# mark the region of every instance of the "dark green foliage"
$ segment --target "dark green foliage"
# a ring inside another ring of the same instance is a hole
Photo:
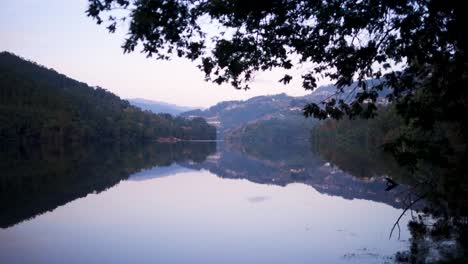
[[[312,129],[311,136],[311,143],[313,151],[337,166],[341,169],[355,176],[367,178],[386,175],[395,178],[402,179],[409,174],[399,166],[394,157],[383,151],[383,145],[394,140],[400,134],[402,121],[396,114],[394,109],[389,109],[380,109],[376,118],[371,120],[359,119],[355,120],[343,119],[338,121],[334,120],[327,120],[318,124]]]
[[[427,228],[428,227],[420,222],[412,220],[408,224],[408,228],[412,235],[414,239],[418,239],[422,237],[428,232]]]
[[[289,145],[289,149],[293,149],[292,146],[298,147],[302,145],[307,145],[309,132],[313,125],[313,122],[309,122],[301,116],[296,116],[296,118],[291,117],[284,119],[274,118],[266,120],[262,120],[248,124],[230,132],[225,138],[226,140],[234,142],[241,142],[248,145],[253,149],[257,148],[262,149],[265,145],[272,146],[278,146]],[[274,150],[271,154],[272,155],[276,154]]]
[[[140,110],[113,94],[99,87],[94,88],[69,78],[52,70],[20,58],[4,51],[0,56],[0,142],[13,141],[27,143],[51,143],[55,144],[106,141],[127,143],[162,138],[197,139],[215,139],[216,130],[201,119],[190,120],[165,114],[154,114]]]

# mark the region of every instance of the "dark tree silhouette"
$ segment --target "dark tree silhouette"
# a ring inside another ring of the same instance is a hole
[[[317,87],[316,78],[328,78],[335,82],[337,89],[334,95],[321,102],[311,102],[304,107],[304,115],[323,119],[330,117],[339,119],[345,116],[369,118],[375,116],[377,100],[382,89],[389,89],[387,99],[396,105],[397,112],[413,130],[420,130],[419,135],[430,133],[416,141],[408,135],[403,135],[388,147],[409,163],[414,163],[417,158],[431,158],[445,139],[438,139],[430,144],[436,148],[427,150],[425,138],[433,138],[434,130],[442,123],[456,124],[454,130],[465,140],[468,134],[466,118],[468,111],[466,34],[467,17],[460,1],[424,0],[366,0],[362,1],[346,0],[327,1],[279,0],[261,0],[257,1],[237,0],[89,0],[87,15],[95,19],[98,24],[106,23],[110,32],[114,32],[120,23],[128,26],[128,36],[123,45],[124,52],[131,52],[141,47],[143,53],[161,59],[169,59],[174,55],[196,61],[208,80],[220,84],[226,82],[239,89],[247,89],[256,71],[277,68],[283,68],[286,74],[279,82],[288,83],[293,77],[287,72],[297,65],[311,66],[311,70],[302,76],[303,87],[309,91]],[[407,156],[408,149],[415,150]]]

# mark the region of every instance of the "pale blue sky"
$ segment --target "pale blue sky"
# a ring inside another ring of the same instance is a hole
[[[58,71],[90,85],[103,87],[123,98],[132,98],[136,97],[167,102],[182,105],[208,107],[220,101],[246,99],[254,96],[266,94],[275,94],[285,92],[291,95],[302,95],[307,93],[301,87],[298,78],[287,87],[277,82],[283,75],[279,72],[258,73],[252,85],[253,89],[246,91],[239,91],[227,85],[221,86],[204,81],[202,72],[197,69],[195,64],[187,60],[158,61],[146,58],[144,54],[137,52],[130,54],[123,54],[121,47],[125,32],[123,28],[115,34],[109,34],[103,26],[99,26],[92,20],[85,15],[87,0],[16,0],[14,1],[3,1],[0,5],[0,51],[9,51]],[[297,68],[296,73],[300,75],[303,70]]]

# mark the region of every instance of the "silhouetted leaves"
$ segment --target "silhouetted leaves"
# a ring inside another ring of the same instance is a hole
[[[173,0],[137,0],[129,1],[107,0],[90,0],[87,14],[101,24],[104,13],[114,14],[114,8],[125,8],[131,21],[128,30],[128,39],[124,46],[125,51],[133,51],[138,44],[142,44],[142,51],[149,56],[166,59],[174,53],[198,62],[207,79],[218,84],[229,83],[237,89],[247,89],[256,71],[277,68],[287,70],[297,66],[312,67],[302,78],[303,87],[307,90],[315,90],[318,78],[328,77],[334,82],[337,88],[336,94],[320,102],[312,102],[304,107],[304,115],[321,119],[351,117],[374,118],[377,110],[376,104],[383,101],[379,92],[385,89],[389,91],[386,102],[395,104],[398,114],[402,116],[407,126],[417,130],[421,129],[430,133],[437,126],[448,123],[457,124],[458,133],[465,139],[459,145],[466,149],[468,105],[468,89],[467,36],[465,28],[468,23],[462,1],[419,0],[388,1],[384,0],[366,1],[343,0],[337,1],[263,0],[259,1],[235,0],[208,1],[200,0],[181,1]],[[344,88],[356,85],[352,94],[342,92]],[[289,83],[292,76],[286,73],[280,82]],[[219,28],[214,29],[207,24]]]

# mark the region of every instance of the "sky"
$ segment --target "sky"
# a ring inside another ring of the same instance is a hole
[[[3,1],[0,5],[0,51],[8,51],[57,71],[77,80],[84,82],[92,86],[100,86],[116,94],[122,98],[140,98],[171,103],[183,106],[208,107],[221,101],[234,100],[242,100],[261,95],[284,93],[295,96],[308,94],[301,86],[299,77],[286,86],[277,82],[284,74],[280,71],[257,73],[249,91],[237,90],[228,85],[219,85],[204,81],[204,74],[197,68],[195,63],[184,59],[175,59],[168,61],[159,61],[153,58],[148,58],[138,51],[130,54],[123,54],[122,45],[125,35],[125,28],[119,28],[115,34],[108,33],[104,26],[98,25],[90,18],[86,16],[87,0],[17,0],[13,1]],[[298,77],[307,70],[302,68],[295,68],[293,76]]]

